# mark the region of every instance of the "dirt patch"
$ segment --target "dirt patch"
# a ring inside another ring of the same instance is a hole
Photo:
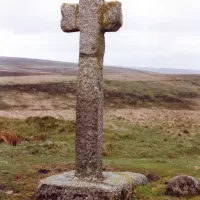
[[[158,181],[159,179],[160,181],[160,177],[156,176],[158,175],[151,174],[147,174],[146,176],[148,180],[149,183]]]
[[[39,174],[44,175],[48,176],[46,175],[49,174],[55,174],[64,172],[74,170],[74,164],[58,163],[54,163],[56,164],[49,164],[48,166],[44,165],[46,166],[40,165],[42,166],[37,166],[35,167],[39,170],[37,170],[39,173]],[[40,171],[41,169],[41,172],[46,172],[44,173],[40,173]]]
[[[46,174],[50,173],[50,170],[46,169],[39,169],[38,173],[41,174]]]

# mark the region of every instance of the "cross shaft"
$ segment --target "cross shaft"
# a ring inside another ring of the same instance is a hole
[[[102,143],[103,121],[103,60],[105,47],[104,34],[106,32],[116,31],[121,27],[122,23],[121,4],[118,2],[104,2],[104,0],[80,0],[79,4],[63,4],[61,9],[63,17],[61,23],[61,27],[64,32],[71,32],[80,31],[80,42],[79,67],[77,85],[77,94],[76,117],[76,176],[80,178],[93,179],[98,179],[102,177]]]

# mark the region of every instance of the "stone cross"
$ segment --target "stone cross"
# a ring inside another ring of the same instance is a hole
[[[122,16],[121,3],[116,1],[110,2],[104,2],[104,0],[80,0],[78,4],[63,4],[61,8],[62,18],[61,23],[61,27],[64,32],[75,32],[80,31],[80,41],[79,64],[77,87],[76,125],[76,177],[91,180],[99,179],[102,178],[102,142],[103,120],[103,60],[105,48],[104,32],[117,32],[122,25]]]

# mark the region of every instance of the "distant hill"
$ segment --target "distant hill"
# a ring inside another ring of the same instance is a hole
[[[78,70],[78,65],[74,63],[44,60],[34,59],[25,58],[5,57],[0,57],[0,76],[13,76],[34,75],[54,74],[75,75],[76,75]],[[115,74],[119,74],[123,73],[127,74],[132,73],[145,73],[149,74],[149,72],[136,69],[117,67],[105,67],[105,73],[108,74],[110,73]]]
[[[59,74],[66,73],[70,75],[76,73],[77,69],[77,65],[73,63],[68,63],[53,61],[34,59],[23,58],[5,57],[0,57],[0,75],[3,76],[3,75],[8,76],[14,75],[18,76],[27,75],[48,74]]]
[[[47,60],[32,59],[26,58],[4,57],[0,57],[0,76],[19,76],[36,75],[57,74],[72,75],[76,75],[78,69],[77,64],[68,62],[51,61]],[[152,74],[156,73],[167,74],[200,74],[200,70],[194,71],[196,70],[188,70],[168,69],[146,68],[129,68],[117,67],[105,66],[104,71],[105,74],[119,75],[122,74]]]
[[[157,73],[166,74],[200,74],[200,70],[186,69],[180,69],[164,68],[136,68],[138,69]]]

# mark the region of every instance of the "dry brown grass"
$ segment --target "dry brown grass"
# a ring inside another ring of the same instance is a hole
[[[6,132],[6,131],[4,132],[0,132],[0,143],[2,143],[2,142],[8,145],[15,146],[19,143],[20,140],[19,140],[18,136],[14,133]]]
[[[146,126],[150,128],[154,128],[162,130],[163,130],[165,126],[165,131],[170,134],[177,135],[179,134],[184,135],[193,135],[197,134],[197,132],[200,126],[199,121],[200,123],[200,111],[198,110],[171,110],[160,108],[153,108],[149,109],[145,108],[133,109],[135,108],[129,109],[130,108],[126,109],[110,109],[105,111],[105,122],[117,118],[119,119],[123,119],[132,123],[133,125],[137,125]]]
[[[50,83],[65,82],[74,81],[76,80],[76,76],[72,76],[58,75],[42,75],[38,76],[14,76],[4,77],[0,77],[0,85],[6,85],[25,84],[33,84],[46,83]]]

